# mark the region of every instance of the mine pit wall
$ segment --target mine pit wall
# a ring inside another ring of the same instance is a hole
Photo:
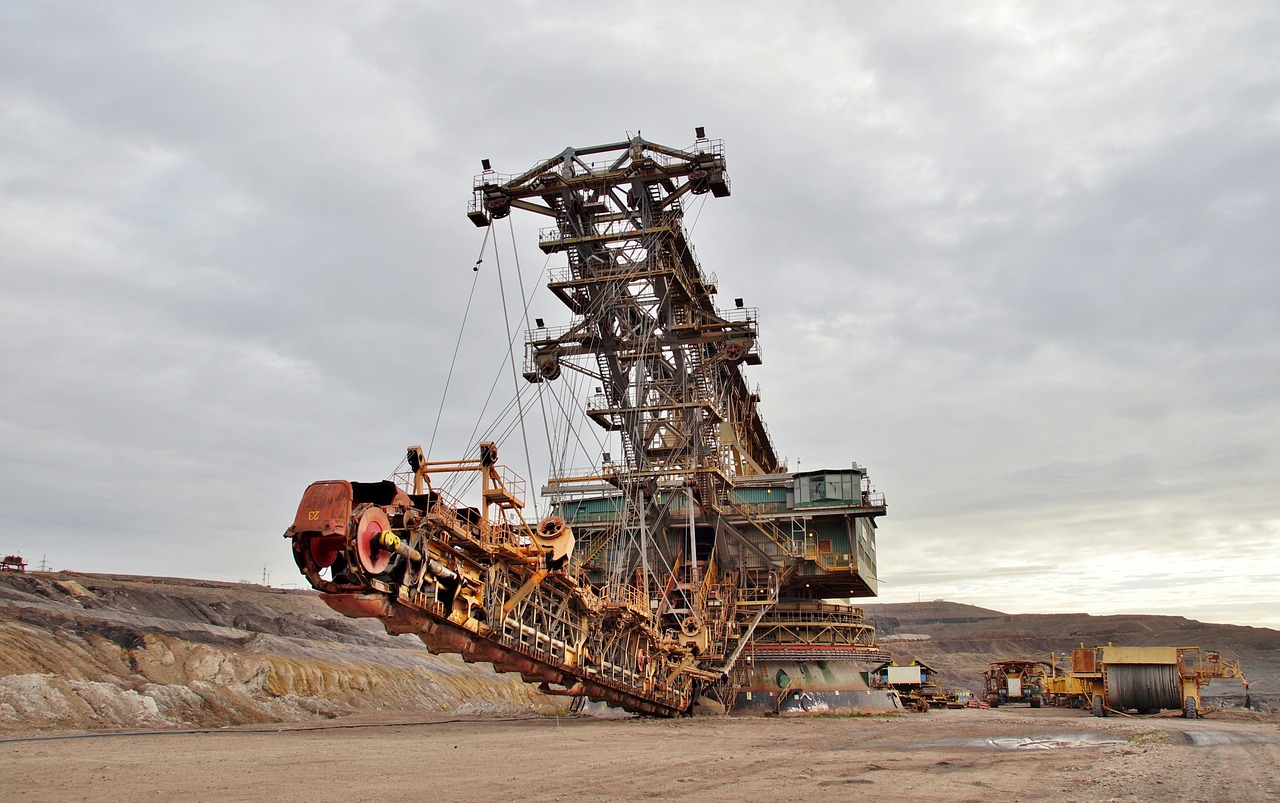
[[[258,723],[287,722],[376,712],[523,715],[552,708],[541,695],[525,686],[493,683],[470,672],[444,673],[424,660],[418,668],[378,666],[375,658],[319,661],[274,655],[248,655],[148,637],[146,645],[132,649],[124,659],[146,664],[148,654],[201,653],[199,658],[154,673],[171,677],[171,682],[156,682],[149,671],[118,675],[88,672],[77,678],[64,673],[32,672],[0,677],[0,730],[56,728],[93,730],[125,728],[213,727]]]
[[[256,586],[179,581],[161,583],[100,577],[28,574],[23,578],[0,578],[0,732],[209,727],[308,720],[360,714],[519,716],[565,713],[568,700],[546,696],[516,677],[496,675],[487,665],[470,666],[455,657],[431,655],[415,637],[394,637],[336,620],[310,592],[273,592]]]

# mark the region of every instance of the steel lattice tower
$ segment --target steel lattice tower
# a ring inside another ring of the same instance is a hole
[[[684,229],[684,201],[691,195],[729,196],[730,190],[721,141],[701,138],[687,151],[651,143],[637,136],[626,142],[565,151],[506,181],[490,170],[477,178],[471,218],[478,226],[506,216],[513,207],[552,217],[556,224],[539,232],[541,250],[566,255],[567,265],[554,273],[548,286],[574,315],[570,326],[529,332],[525,376],[531,382],[552,381],[565,369],[581,371],[598,382],[600,391],[587,402],[587,414],[603,429],[621,434],[621,462],[606,464],[598,476],[619,487],[633,510],[622,530],[642,528],[652,540],[670,524],[670,509],[656,502],[657,488],[686,487],[697,502],[699,523],[715,530],[735,477],[778,471],[778,460],[740,366],[759,363],[755,308],[716,309],[715,282],[702,271]],[[551,481],[565,489],[583,477],[559,477]],[[656,538],[658,550],[668,539]]]

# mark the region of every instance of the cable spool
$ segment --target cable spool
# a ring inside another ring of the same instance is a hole
[[[561,374],[561,369],[558,357],[552,354],[538,355],[535,359],[538,372],[541,377],[547,380],[553,380],[558,378]]]
[[[1110,664],[1105,667],[1108,707],[1119,710],[1131,709],[1146,710],[1178,709],[1182,708],[1181,685],[1177,664]]]
[[[691,615],[684,618],[681,622],[681,642],[693,647],[695,655],[705,653],[708,647],[708,635],[706,627],[697,617]]]
[[[493,219],[501,219],[506,217],[510,214],[511,208],[511,199],[504,196],[494,196],[488,198],[485,205]]]

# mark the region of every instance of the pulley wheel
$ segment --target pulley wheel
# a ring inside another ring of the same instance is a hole
[[[538,367],[539,374],[544,378],[548,380],[553,380],[558,378],[562,372],[558,358],[551,356],[539,362]]]
[[[374,507],[366,509],[360,517],[356,532],[355,547],[361,568],[369,574],[379,574],[385,571],[389,565],[392,553],[377,546],[373,543],[383,531],[390,529],[390,523],[382,509]]]
[[[694,194],[700,195],[709,192],[711,188],[709,182],[709,171],[702,169],[698,169],[689,175],[689,182],[691,190]]]
[[[546,539],[553,539],[559,536],[563,531],[566,525],[564,519],[558,516],[549,516],[540,522],[537,529],[539,536]]]

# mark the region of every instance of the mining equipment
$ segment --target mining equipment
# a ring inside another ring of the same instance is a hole
[[[568,324],[528,328],[519,410],[527,393],[560,418],[548,438],[553,466],[544,488],[550,515],[528,519],[523,481],[498,461],[499,437],[483,441],[469,459],[439,461],[410,446],[403,469],[378,482],[322,481],[309,486],[287,531],[299,569],[332,608],[349,616],[378,618],[391,633],[416,633],[430,649],[518,674],[547,693],[604,702],[636,713],[671,716],[691,711],[700,697],[735,713],[778,714],[895,709],[895,696],[869,687],[860,663],[887,660],[860,608],[834,601],[876,594],[875,524],[887,507],[860,465],[792,473],[777,456],[744,368],[761,363],[756,310],[737,299],[730,310],[715,305],[716,279],[699,265],[683,223],[686,202],[731,195],[722,143],[698,132],[692,147],[677,149],[634,137],[616,143],[565,150],[518,175],[500,175],[484,160],[467,218],[484,228],[518,210],[544,215],[554,224],[539,233],[540,250],[564,261],[550,272],[549,290],[568,310]],[[590,421],[609,440],[609,451],[581,457],[578,425]]]
[[[881,688],[892,689],[906,708],[925,713],[932,708],[948,708],[949,699],[938,683],[938,672],[920,661],[913,661],[908,664],[900,665],[895,662],[886,662],[874,668],[871,673],[873,683]]]
[[[1218,652],[1202,650],[1198,647],[1122,647],[1109,644],[1104,647],[1086,648],[1082,645],[1072,652],[1072,671],[1063,673],[1057,670],[1057,656],[1052,656],[1050,675],[1044,679],[1044,691],[1051,703],[1090,709],[1097,718],[1113,713],[1153,714],[1163,710],[1181,710],[1186,718],[1194,719],[1209,710],[1202,705],[1201,689],[1213,679],[1238,679],[1247,691],[1248,683],[1238,661],[1225,661]]]
[[[1044,678],[1051,672],[1051,665],[1045,661],[1023,660],[1004,660],[991,663],[989,668],[984,675],[984,699],[990,706],[995,707],[1003,704],[1025,702],[1032,708],[1040,708],[1043,701]]]
[[[972,691],[968,689],[955,689],[946,692],[946,707],[949,709],[962,709],[968,707],[970,702],[976,700]]]

